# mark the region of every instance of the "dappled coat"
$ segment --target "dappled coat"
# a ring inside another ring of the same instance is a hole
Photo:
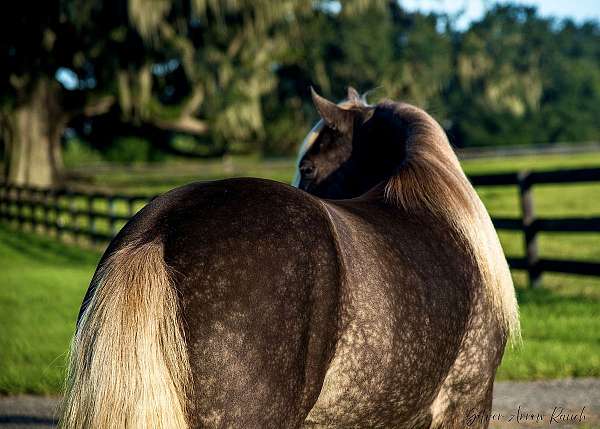
[[[506,262],[486,211],[466,179],[440,127],[425,112],[404,104],[366,105],[351,93],[348,102],[340,107],[315,95],[315,103],[323,119],[305,146],[300,165],[299,185],[310,193],[279,183],[258,179],[236,179],[187,185],[156,198],[127,224],[107,249],[84,300],[73,345],[62,427],[290,427],[464,427],[467,416],[477,411],[483,416],[473,427],[487,427],[494,376],[510,332],[518,332],[516,301]],[[319,197],[350,198],[342,200],[325,200]]]

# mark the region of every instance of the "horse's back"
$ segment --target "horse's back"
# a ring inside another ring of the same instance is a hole
[[[194,383],[193,414],[190,418],[193,424],[210,426],[271,427],[298,426],[317,399],[333,346],[336,328],[338,271],[337,256],[328,218],[320,202],[302,191],[276,182],[256,179],[231,179],[217,182],[192,184],[168,194],[156,202],[164,213],[156,218],[164,244],[165,261],[172,270],[179,294]]]

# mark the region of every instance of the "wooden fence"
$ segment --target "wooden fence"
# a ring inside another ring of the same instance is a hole
[[[74,191],[66,189],[47,189],[8,185],[0,182],[0,219],[16,222],[20,228],[28,227],[34,230],[42,229],[46,233],[56,235],[59,239],[68,234],[74,241],[87,240],[93,243],[108,242],[132,216],[153,197],[145,195],[125,195]]]
[[[566,170],[539,172],[524,172],[499,174],[470,176],[470,180],[475,187],[510,185],[518,185],[521,213],[521,218],[503,218],[497,217],[492,219],[496,228],[502,230],[522,231],[524,239],[525,257],[521,258],[508,258],[509,266],[514,269],[524,269],[528,271],[530,286],[538,286],[543,271],[573,274],[600,276],[600,262],[588,262],[558,259],[550,259],[540,258],[536,236],[540,232],[600,232],[600,217],[554,218],[537,218],[534,210],[533,186],[537,184],[548,184],[594,182],[600,182],[600,169],[574,169]],[[600,257],[600,239],[598,244]]]
[[[67,190],[54,190],[14,186],[0,183],[0,219],[16,222],[20,227],[28,227],[32,229],[41,229],[60,238],[67,233],[73,240],[84,239],[93,242],[105,242],[111,239],[131,216],[153,197],[145,195],[126,195],[78,192]],[[521,217],[510,218],[498,217],[492,219],[497,229],[504,230],[522,231],[524,239],[525,258],[507,258],[511,268],[527,270],[531,286],[539,285],[540,276],[544,272],[552,272],[600,276],[600,262],[590,262],[540,258],[536,236],[540,232],[600,232],[600,217],[556,218],[537,218],[535,214],[532,187],[537,184],[547,184],[593,182],[600,182],[600,169],[578,169],[542,172],[526,172],[469,176],[475,187],[518,185],[520,199]],[[600,257],[600,239],[598,252]]]

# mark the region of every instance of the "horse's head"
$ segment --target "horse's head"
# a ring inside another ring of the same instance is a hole
[[[321,119],[306,138],[300,154],[296,184],[299,188],[322,198],[340,199],[358,197],[395,173],[405,159],[405,145],[401,144],[407,137],[401,120],[394,120],[395,110],[393,105],[384,103],[376,106],[368,105],[353,88],[349,88],[347,99],[337,105],[312,91],[313,102],[320,115]]]

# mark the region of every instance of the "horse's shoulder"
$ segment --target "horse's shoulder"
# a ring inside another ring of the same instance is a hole
[[[477,266],[472,259],[468,249],[453,233],[451,226],[430,213],[412,213],[404,209],[380,203],[358,200],[326,201],[325,205],[329,213],[338,246],[343,249],[343,253],[347,266],[355,266],[358,260],[361,264],[370,263],[378,270],[385,268],[387,273],[396,273],[399,280],[411,275],[420,279],[426,279],[429,283],[461,285],[473,285],[479,282],[479,272]]]

